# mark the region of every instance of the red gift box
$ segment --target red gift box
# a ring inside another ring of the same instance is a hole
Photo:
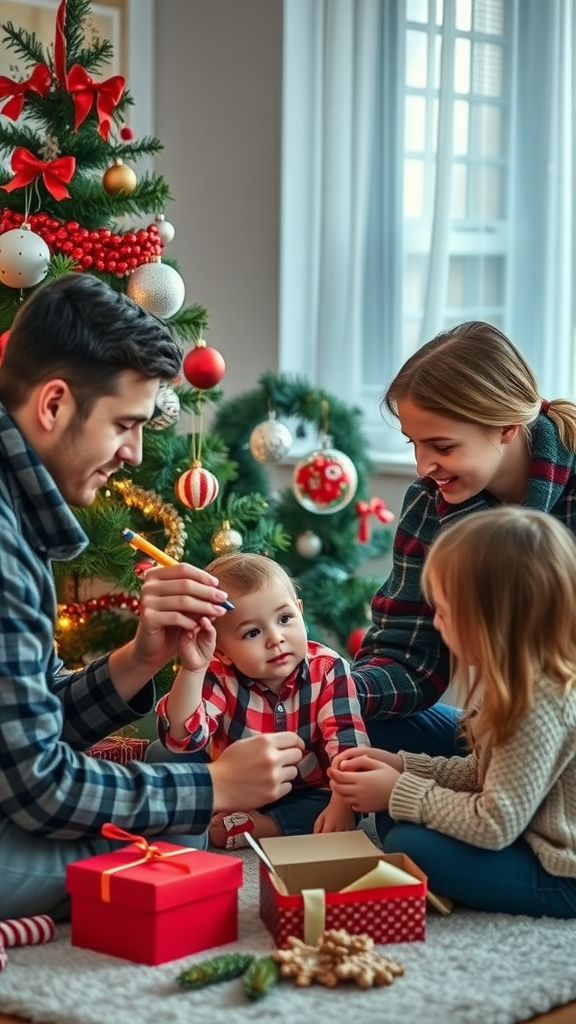
[[[379,944],[421,940],[425,939],[427,882],[424,873],[404,854],[383,854],[362,831],[285,837],[259,840],[275,871],[271,872],[264,864],[260,863],[260,916],[271,933],[278,948],[286,948],[290,936],[298,937],[314,945],[323,929],[344,929],[353,934],[368,934]],[[381,862],[407,873],[414,881],[398,884],[342,891],[379,866]]]
[[[149,743],[148,739],[128,737],[117,735],[112,735],[95,744],[86,750],[87,755],[122,764],[125,764],[133,760],[143,760]]]
[[[203,950],[235,941],[238,937],[238,890],[242,883],[243,863],[238,857],[207,852],[160,841],[150,846],[143,837],[129,837],[137,840],[121,849],[67,864],[66,887],[71,896],[72,945],[155,966]],[[121,838],[119,829],[115,833],[105,832],[111,838]]]

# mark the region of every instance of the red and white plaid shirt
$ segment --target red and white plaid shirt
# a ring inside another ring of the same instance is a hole
[[[245,676],[233,667],[225,665],[216,657],[211,661],[205,677],[202,702],[185,724],[190,735],[181,741],[169,737],[166,710],[167,694],[157,704],[159,738],[169,750],[182,753],[207,748],[211,759],[216,760],[231,743],[250,736],[287,730],[297,733],[304,740],[306,753],[299,767],[299,776],[294,786],[326,786],[328,781],[326,771],[333,757],[342,750],[357,746],[369,745],[348,663],[332,650],[309,640],[307,656],[286,681],[278,694]]]

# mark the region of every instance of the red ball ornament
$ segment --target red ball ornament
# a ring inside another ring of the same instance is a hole
[[[147,560],[141,560],[135,564],[134,569],[135,575],[139,578],[143,578],[146,576],[147,572],[158,567],[158,565],[155,561]]]
[[[347,648],[351,656],[355,658],[360,648],[368,627],[359,627],[352,631],[347,640]]]
[[[213,502],[219,494],[219,481],[212,473],[205,469],[197,462],[192,468],[179,476],[175,484],[175,492],[180,502],[189,508],[196,510],[201,510]]]
[[[6,345],[8,341],[10,331],[6,330],[0,334],[0,361],[2,359]]]
[[[203,390],[215,387],[220,381],[224,375],[226,367],[224,359],[220,353],[215,349],[209,347],[201,340],[196,343],[194,348],[188,352],[183,361],[183,373],[187,380],[192,386]]]

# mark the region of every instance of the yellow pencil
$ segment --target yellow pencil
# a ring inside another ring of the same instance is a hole
[[[178,564],[176,559],[171,556],[157,547],[145,538],[131,530],[127,528],[122,530],[122,538],[133,547],[143,553],[148,555],[160,565],[167,566]]]
[[[122,530],[122,538],[135,549],[149,556],[160,565],[167,566],[178,564],[177,560],[157,547],[145,538],[130,529],[126,528]],[[220,605],[228,610],[234,610],[234,605],[229,601],[225,600]]]

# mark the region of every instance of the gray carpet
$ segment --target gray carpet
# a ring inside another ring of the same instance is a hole
[[[418,1024],[514,1024],[576,999],[576,923],[482,914],[457,908],[448,918],[429,913],[426,942],[380,947],[405,965],[405,974],[388,987],[363,991],[351,984],[330,991],[320,986],[301,990],[284,981],[260,1002],[247,1003],[239,980],[192,992],[184,992],[173,981],[182,967],[215,954],[214,950],[157,967],[142,966],[70,946],[68,926],[58,927],[56,940],[47,945],[10,949],[8,966],[0,975],[0,1010],[43,1024],[215,1024],[244,1024],[274,1020],[275,1024],[314,1024],[326,1020],[342,1021],[352,1014],[354,1024]],[[257,908],[257,857],[250,849],[241,852],[245,865],[245,882],[240,895],[240,941],[223,949],[237,948],[261,954],[272,949],[272,941],[260,921]]]

